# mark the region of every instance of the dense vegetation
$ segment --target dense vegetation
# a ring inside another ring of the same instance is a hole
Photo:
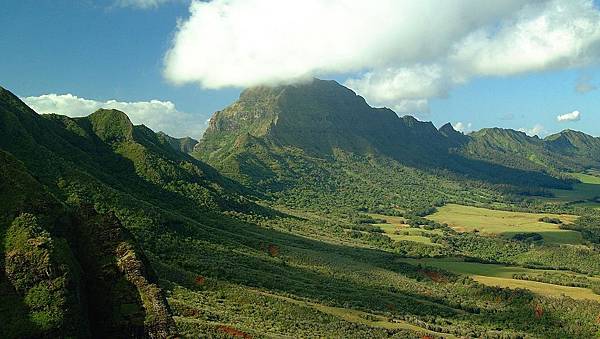
[[[431,266],[406,262],[407,258],[460,258],[465,261],[529,267],[536,275],[514,278],[595,289],[595,275],[600,274],[600,252],[592,235],[597,224],[597,211],[560,202],[548,202],[519,193],[550,193],[549,188],[568,188],[572,179],[526,166],[508,167],[452,152],[470,139],[446,126],[441,131],[408,117],[399,120],[387,110],[371,111],[361,98],[328,83],[316,88],[280,89],[256,88],[245,93],[240,101],[214,116],[207,134],[192,154],[210,164],[186,154],[194,140],[174,139],[133,124],[122,111],[101,110],[83,118],[36,114],[6,90],[0,91],[0,232],[2,243],[0,279],[0,317],[11,325],[0,327],[1,337],[46,336],[128,336],[251,337],[440,337],[447,336],[520,338],[525,337],[593,337],[599,332],[600,303],[590,299],[559,298],[524,290],[488,286],[471,277]],[[559,225],[581,233],[586,242],[578,245],[532,241],[534,234],[524,233],[511,238],[468,232],[425,218],[447,203],[520,211],[557,212],[584,215],[574,222]],[[364,114],[382,115],[384,122],[365,123],[363,131],[352,126],[360,125]],[[431,138],[432,150],[415,141]],[[413,232],[426,241],[411,241]],[[555,275],[542,273],[542,269],[555,271]],[[284,117],[291,109],[298,115]],[[406,134],[404,141],[393,137]]]

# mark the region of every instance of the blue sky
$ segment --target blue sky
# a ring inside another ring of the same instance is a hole
[[[0,13],[0,49],[2,56],[0,63],[0,84],[21,97],[33,97],[28,103],[37,103],[39,110],[53,109],[68,115],[82,115],[81,106],[74,107],[66,100],[47,108],[39,97],[48,94],[66,94],[93,101],[88,107],[95,107],[111,100],[124,103],[157,101],[175,104],[170,113],[163,114],[140,104],[133,109],[134,121],[180,136],[187,133],[199,138],[205,120],[215,111],[226,106],[236,99],[242,87],[253,84],[279,82],[309,76],[334,79],[349,85],[373,104],[396,108],[400,115],[414,112],[421,120],[431,120],[438,126],[446,122],[461,123],[465,130],[496,126],[530,130],[544,136],[568,127],[600,136],[600,96],[596,86],[600,87],[599,49],[588,31],[580,38],[590,40],[591,47],[585,62],[560,59],[544,61],[544,67],[522,61],[526,68],[480,65],[465,73],[447,75],[449,70],[464,66],[465,62],[457,63],[444,44],[458,44],[463,37],[494,21],[505,22],[506,35],[510,36],[510,16],[522,9],[498,5],[495,11],[473,18],[473,26],[456,26],[456,34],[439,43],[439,50],[430,48],[415,36],[403,42],[419,53],[415,56],[404,51],[382,49],[382,55],[354,53],[356,49],[368,48],[371,40],[383,44],[385,40],[377,39],[386,32],[374,31],[364,37],[367,45],[344,43],[345,18],[340,18],[339,30],[327,26],[319,27],[320,18],[314,18],[315,25],[341,43],[332,51],[322,50],[330,41],[317,44],[312,41],[302,48],[299,69],[282,68],[272,75],[272,59],[261,58],[261,51],[282,51],[290,56],[294,53],[279,36],[270,36],[271,27],[264,27],[266,33],[255,44],[265,48],[246,51],[244,42],[223,44],[218,40],[192,40],[207,31],[226,41],[228,36],[217,30],[232,31],[249,28],[225,21],[207,27],[208,14],[217,4],[198,4],[201,14],[189,15],[190,2],[161,0],[147,8],[140,8],[139,4],[149,0],[132,0],[130,6],[112,1],[8,0]],[[236,53],[254,55],[247,65],[239,56],[232,61],[225,58],[222,65],[236,70],[236,75],[215,69],[219,57]],[[558,123],[557,115],[580,111],[580,120]],[[390,21],[388,30],[401,32],[413,27],[399,26]],[[390,78],[404,80],[400,89],[384,82]],[[291,37],[319,33],[300,31],[284,31]],[[173,54],[166,72],[165,55],[173,47]],[[585,93],[576,92],[577,83],[589,85]],[[342,51],[353,58],[327,56]],[[336,20],[324,15],[322,21],[327,25]],[[280,16],[301,14],[301,8]],[[372,60],[388,60],[384,67]],[[282,5],[277,5],[274,10],[288,12]],[[239,14],[251,10],[239,5]],[[207,66],[201,69],[195,68],[196,61]],[[252,68],[247,77],[237,76]],[[485,50],[476,56],[485,59]],[[244,38],[243,31],[234,37]],[[494,51],[495,44],[485,47]],[[239,65],[227,63],[242,60]]]

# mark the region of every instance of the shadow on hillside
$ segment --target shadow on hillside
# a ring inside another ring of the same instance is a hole
[[[84,206],[80,209],[78,218],[74,219],[69,231],[78,261],[83,271],[83,280],[85,291],[87,309],[91,334],[97,338],[126,337],[141,338],[145,336],[145,325],[146,311],[140,293],[134,284],[129,280],[118,266],[117,259],[118,247],[124,238],[117,219],[110,215],[105,216],[96,214],[93,208]]]
[[[196,224],[193,233],[181,236],[174,232],[162,237],[160,262],[157,266],[164,279],[194,289],[196,275],[301,298],[306,298],[332,306],[360,309],[372,312],[390,312],[390,304],[395,309],[394,316],[399,318],[435,316],[448,319],[476,321],[484,327],[495,327],[510,324],[506,327],[538,335],[539,328],[530,326],[535,320],[531,302],[535,298],[529,291],[511,291],[477,285],[463,286],[455,295],[438,293],[438,297],[414,292],[419,284],[436,290],[445,288],[423,275],[420,267],[408,264],[401,265],[396,262],[398,255],[379,250],[332,244],[224,218],[219,228]],[[414,286],[391,286],[383,282],[368,279],[369,272],[381,269],[397,273],[407,278]],[[473,304],[479,299],[499,302],[499,309],[483,312]],[[273,244],[279,247],[279,254],[273,257],[269,253],[267,244]],[[544,321],[553,321],[553,314],[547,310]],[[191,237],[197,241],[184,241],[185,237]],[[354,273],[358,279],[352,278]]]
[[[5,338],[14,338],[31,336],[41,331],[30,319],[29,309],[25,303],[24,297],[18,293],[13,285],[9,280],[6,274],[5,267],[5,260],[7,253],[5,253],[5,239],[8,226],[3,219],[0,225],[0,320],[0,337]]]
[[[182,158],[178,160],[165,156],[176,163],[182,159],[192,163],[202,170],[203,176],[195,176],[185,173],[188,177],[184,179],[177,176],[183,173],[168,173],[174,177],[163,178],[168,180],[160,185],[145,177],[142,173],[148,171],[146,175],[153,176],[155,180],[161,181],[160,174],[152,171],[157,169],[162,170],[163,163],[156,156],[148,157],[138,154],[138,150],[132,150],[130,156],[141,157],[137,169],[134,161],[120,154],[125,146],[120,146],[115,150],[97,137],[90,130],[87,138],[64,128],[61,123],[55,119],[48,119],[43,122],[48,125],[48,130],[57,133],[56,137],[41,142],[47,146],[56,145],[50,148],[62,157],[76,165],[65,170],[70,173],[74,173],[76,177],[81,176],[74,168],[83,170],[111,188],[122,192],[154,205],[177,211],[196,211],[207,208],[197,196],[203,192],[180,190],[178,193],[160,186],[173,186],[177,189],[188,189],[187,184],[197,184],[208,191],[221,210],[230,210],[240,212],[250,212],[267,217],[278,216],[285,216],[280,212],[248,201],[240,201],[237,195],[246,194],[250,197],[262,197],[260,193],[252,191],[228,178],[221,176],[216,169],[186,154],[179,154]],[[78,120],[85,128],[90,129],[85,120]],[[157,148],[152,144],[142,144],[149,149]],[[225,188],[225,193],[220,187],[216,187],[215,182]],[[189,196],[196,196],[196,200],[189,198]],[[149,143],[149,140],[142,140],[143,143]]]
[[[573,182],[556,178],[544,172],[539,171],[519,169],[483,160],[468,158],[460,154],[452,152],[448,148],[427,153],[423,152],[416,153],[421,155],[420,160],[415,160],[413,156],[405,154],[399,155],[395,152],[383,153],[383,154],[405,165],[418,169],[427,171],[438,175],[454,177],[454,179],[460,179],[461,176],[468,179],[474,180],[478,180],[497,185],[507,185],[518,186],[527,189],[538,186],[539,187],[561,189],[571,189]]]

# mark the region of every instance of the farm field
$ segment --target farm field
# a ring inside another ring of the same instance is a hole
[[[483,208],[451,204],[438,208],[437,212],[427,217],[428,219],[433,220],[439,223],[445,223],[456,230],[463,232],[470,232],[476,230],[484,234],[492,234],[510,237],[517,233],[528,232],[540,233],[546,243],[579,244],[583,241],[580,232],[559,229],[558,225],[539,221],[541,217],[557,218],[566,223],[571,223],[578,217],[574,215],[531,213],[494,210]]]
[[[507,288],[521,288],[529,290],[536,294],[555,297],[568,296],[575,299],[583,299],[600,301],[600,295],[596,294],[588,288],[564,286],[534,281],[514,279],[512,274],[529,274],[534,275],[546,272],[556,272],[556,271],[532,269],[520,267],[507,266],[495,264],[487,264],[471,262],[465,262],[459,259],[451,258],[428,258],[424,259],[401,259],[402,262],[406,262],[412,264],[418,264],[443,269],[458,274],[466,275],[483,284],[491,286],[497,286]],[[599,278],[591,278],[595,281]]]

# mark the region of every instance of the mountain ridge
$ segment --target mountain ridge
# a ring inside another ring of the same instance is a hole
[[[416,162],[435,162],[432,158],[446,157],[447,153],[457,151],[465,156],[476,155],[477,159],[491,161],[476,150],[486,145],[506,153],[518,151],[517,147],[545,149],[541,152],[556,151],[557,143],[552,141],[553,135],[541,140],[536,136],[528,136],[524,132],[503,128],[485,128],[466,135],[457,131],[448,123],[438,129],[430,122],[422,122],[411,116],[400,117],[387,108],[375,108],[368,105],[364,99],[349,89],[333,81],[314,79],[307,83],[271,87],[261,86],[247,89],[242,92],[238,101],[213,115],[203,136],[195,148],[196,154],[205,153],[202,158],[220,157],[220,153],[226,152],[248,134],[278,145],[299,147],[312,154],[330,155],[335,147],[352,153],[367,154],[377,153],[387,155],[400,161],[408,162],[413,154],[418,153],[420,157]],[[569,151],[577,151],[591,157],[595,163],[588,162],[587,166],[600,166],[600,139],[583,133],[566,130],[555,135],[564,135],[572,146],[576,142],[579,149],[561,150],[566,157]],[[574,166],[572,162],[562,167]],[[516,167],[522,169],[530,169],[526,166]]]
[[[212,116],[207,130],[194,149],[193,155],[211,164],[237,180],[242,180],[248,184],[273,182],[275,186],[284,185],[285,177],[295,177],[289,163],[285,164],[283,154],[297,154],[301,152],[307,157],[333,160],[350,158],[336,155],[340,152],[366,157],[388,157],[403,165],[427,172],[472,179],[499,185],[528,186],[543,188],[567,188],[572,180],[561,173],[570,169],[580,170],[586,167],[600,166],[600,158],[589,160],[583,165],[578,165],[580,159],[566,151],[557,159],[552,158],[550,146],[543,140],[515,130],[494,128],[486,129],[466,135],[457,131],[448,123],[437,129],[431,122],[422,122],[411,116],[400,117],[387,108],[372,108],[366,101],[351,90],[333,81],[315,80],[307,83],[270,87],[260,86],[243,91],[239,100]],[[277,163],[278,173],[272,171],[273,163]]]

